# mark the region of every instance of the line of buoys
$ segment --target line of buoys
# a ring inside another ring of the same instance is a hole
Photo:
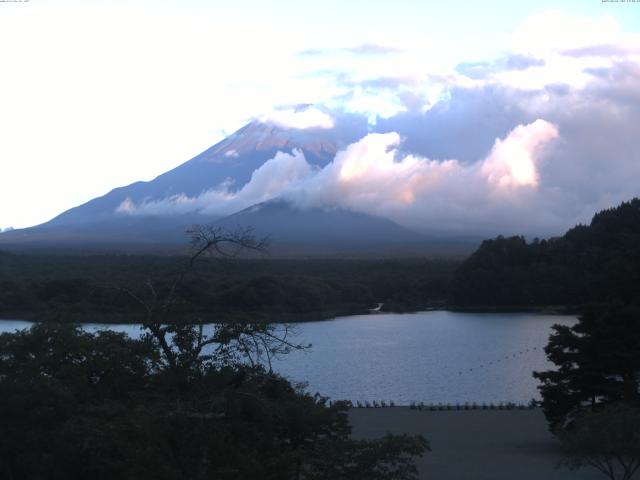
[[[500,364],[503,360],[507,360],[512,359],[517,357],[523,355],[528,352],[532,352],[538,348],[534,345],[533,347],[525,349],[516,353],[510,354],[512,355],[507,355],[503,358],[493,361],[489,361],[488,365]],[[485,364],[480,364],[477,368],[481,369],[485,368]],[[465,371],[472,372],[473,368],[470,368]],[[462,375],[463,371],[458,371],[458,375]]]
[[[482,403],[475,402],[455,403],[437,403],[412,402],[408,405],[411,410],[439,411],[452,410],[517,410],[534,409],[539,407],[539,402],[533,399],[527,403],[514,402]],[[397,405],[392,401],[362,401],[358,400],[354,402],[350,400],[344,401],[338,401],[330,400],[329,407],[339,402],[342,403],[346,402],[351,408],[393,408],[399,406],[405,406],[407,405]]]

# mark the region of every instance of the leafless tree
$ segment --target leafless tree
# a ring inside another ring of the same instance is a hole
[[[256,237],[251,228],[240,228],[234,231],[228,231],[218,226],[206,225],[196,225],[187,231],[191,239],[191,250],[188,258],[172,277],[168,284],[160,289],[152,278],[148,278],[141,292],[126,288],[121,289],[143,307],[144,313],[142,326],[150,340],[159,346],[165,365],[175,371],[196,371],[215,364],[226,365],[245,362],[254,367],[265,362],[268,369],[272,371],[272,360],[276,357],[305,347],[292,341],[292,329],[289,325],[257,322],[227,323],[211,323],[198,316],[187,322],[172,316],[172,310],[180,300],[179,289],[188,273],[192,271],[197,260],[206,255],[214,254],[220,257],[234,257],[243,252],[250,251],[266,254],[269,239]]]

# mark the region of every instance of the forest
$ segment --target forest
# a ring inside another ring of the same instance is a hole
[[[494,239],[485,241],[455,272],[450,288],[450,304],[460,307],[491,307],[496,308],[550,306],[570,306],[576,311],[590,303],[616,300],[626,303],[640,303],[640,199],[636,198],[616,207],[597,212],[589,225],[577,225],[562,236],[545,240],[534,239],[529,242],[522,236],[507,237],[499,236]]]
[[[199,315],[214,321],[242,321],[247,319],[291,322],[329,318],[338,315],[366,313],[380,302],[387,311],[413,311],[443,305],[447,299],[448,286],[458,263],[446,260],[386,259],[375,260],[321,259],[298,260],[270,259],[266,258],[202,258],[180,285],[182,302],[176,314]],[[186,262],[185,257],[104,255],[99,256],[27,255],[0,253],[0,317],[49,321],[123,323],[139,321],[136,302],[125,292],[150,280],[162,285]]]

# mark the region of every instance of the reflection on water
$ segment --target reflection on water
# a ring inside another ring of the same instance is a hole
[[[573,324],[575,317],[520,313],[514,314],[483,314],[434,311],[410,314],[383,314],[343,317],[328,321],[297,324],[297,340],[301,344],[311,343],[313,348],[302,352],[294,352],[275,362],[274,368],[292,380],[308,382],[308,389],[336,399],[367,400],[392,400],[398,404],[407,404],[413,401],[429,403],[446,402],[527,402],[533,397],[539,398],[531,371],[550,368],[543,351],[554,323]],[[126,332],[133,337],[140,335],[139,326],[85,324],[85,329],[92,331],[105,328]],[[0,332],[29,327],[29,322],[1,321]]]

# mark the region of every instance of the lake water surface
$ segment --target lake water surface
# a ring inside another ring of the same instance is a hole
[[[485,314],[433,311],[408,314],[382,314],[342,317],[326,321],[296,324],[297,341],[302,344],[312,343],[310,350],[292,353],[274,362],[274,368],[292,380],[308,382],[308,390],[338,399],[349,399],[355,401],[392,400],[398,404],[414,402],[436,403],[493,402],[528,402],[532,397],[539,398],[531,371],[551,369],[543,351],[554,323],[569,325],[575,323],[575,317],[520,313]],[[86,324],[85,328],[91,331],[108,328],[138,336],[140,331],[137,325],[108,325]],[[0,333],[31,326],[29,322],[0,320]]]

